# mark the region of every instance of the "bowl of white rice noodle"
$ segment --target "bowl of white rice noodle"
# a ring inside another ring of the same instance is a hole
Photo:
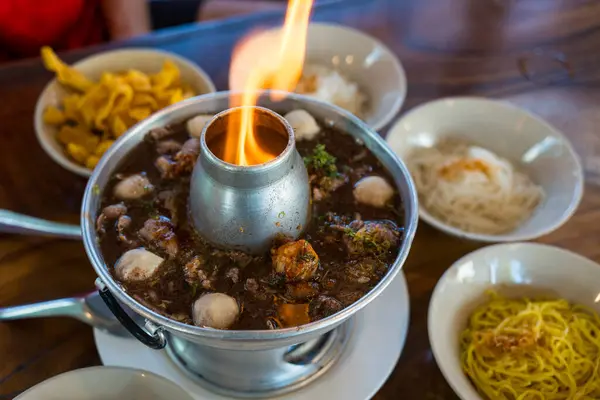
[[[404,70],[396,56],[383,44],[371,36],[354,29],[334,24],[310,23],[307,31],[306,51],[303,72],[295,92],[318,99],[345,109],[360,118],[376,131],[380,130],[392,121],[399,111],[405,99],[407,84]],[[256,49],[247,54],[261,54],[261,50],[269,47],[281,38],[281,28],[272,28],[264,31],[252,37],[246,45]],[[244,71],[231,71],[231,75],[235,79],[243,79]],[[230,87],[235,87],[230,81]]]
[[[578,156],[565,136],[549,124],[538,117],[507,102],[473,97],[457,97],[437,100],[418,106],[399,119],[390,130],[387,139],[388,144],[407,164],[418,192],[420,217],[431,225],[445,232],[459,237],[486,242],[504,242],[532,240],[556,230],[570,218],[579,205],[583,192],[583,170]]]

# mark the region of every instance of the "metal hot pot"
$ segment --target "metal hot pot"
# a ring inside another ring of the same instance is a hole
[[[133,127],[110,148],[99,163],[89,181],[83,198],[81,218],[82,236],[87,254],[98,276],[96,284],[103,298],[118,319],[138,340],[155,349],[167,348],[170,357],[191,376],[214,390],[231,397],[264,397],[288,392],[306,384],[324,372],[340,355],[351,331],[351,317],[381,293],[397,275],[406,260],[417,226],[418,213],[417,196],[411,177],[405,165],[387,146],[380,136],[351,114],[335,106],[326,104],[301,95],[290,94],[282,101],[274,102],[263,92],[257,105],[283,114],[294,109],[304,109],[314,116],[319,123],[345,131],[365,144],[378,158],[393,177],[404,204],[404,237],[398,256],[386,275],[372,290],[352,305],[327,318],[302,326],[277,330],[249,331],[219,330],[188,325],[165,317],[144,306],[127,294],[108,270],[113,266],[105,264],[97,239],[95,225],[102,193],[113,173],[130,151],[138,145],[150,129],[186,120],[200,114],[216,114],[229,108],[230,97],[236,95],[229,92],[220,92],[197,97],[166,108]],[[287,168],[298,163],[293,161],[279,163]],[[223,184],[236,185],[236,180],[224,180]],[[292,159],[297,153],[292,143],[290,152]],[[202,151],[196,167],[204,161]]]

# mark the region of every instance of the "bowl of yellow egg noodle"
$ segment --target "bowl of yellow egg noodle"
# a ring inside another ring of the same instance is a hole
[[[428,316],[428,333],[433,353],[442,374],[462,400],[589,400],[600,398],[600,264],[569,251],[546,245],[530,243],[515,243],[488,246],[467,255],[452,265],[438,282],[431,298]]]
[[[131,48],[104,52],[84,59],[70,66],[66,64],[49,48],[42,48],[42,60],[46,68],[55,73],[56,77],[46,87],[38,99],[34,117],[34,122],[37,138],[48,155],[63,167],[81,176],[89,176],[100,158],[113,142],[131,127],[156,111],[182,100],[202,94],[215,92],[215,86],[206,73],[191,61],[172,53],[153,49]]]

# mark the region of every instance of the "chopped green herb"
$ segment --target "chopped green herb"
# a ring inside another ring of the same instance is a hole
[[[265,283],[272,287],[276,287],[282,285],[285,281],[285,276],[282,274],[278,274],[274,273],[270,275],[265,279]]]
[[[284,211],[282,211],[278,214],[278,218],[280,218],[280,219],[285,217],[285,215],[286,215]]]
[[[159,277],[155,277],[151,279],[149,283],[151,287],[154,287],[160,283],[160,279]]]
[[[332,177],[337,176],[338,172],[336,164],[336,158],[326,151],[324,144],[317,144],[314,149],[312,155],[304,157],[304,162],[307,168],[311,168],[316,171],[320,171],[327,176]]]
[[[366,234],[364,235],[354,236],[353,240],[358,241],[356,240],[361,240],[366,250],[367,249],[373,254],[381,254],[389,250],[392,244],[387,240],[379,240],[372,234]]]
[[[299,255],[298,255],[297,259],[300,261],[309,262],[314,260],[315,258],[313,254],[309,253],[304,253]]]
[[[92,193],[95,195],[99,195],[100,193],[100,189],[98,185],[96,184],[94,185],[93,185],[92,189]]]
[[[344,233],[350,237],[353,238],[356,236],[356,232],[351,228],[347,227],[344,229]]]
[[[310,250],[310,246],[308,242],[304,241],[303,247],[296,257],[297,261],[302,261],[307,262],[314,261],[315,259],[315,254]]]
[[[166,310],[168,307],[172,302],[167,300],[162,300],[159,305],[159,307]]]
[[[197,282],[193,282],[190,286],[191,286],[192,296],[193,297],[195,298],[198,290],[198,284]]]
[[[384,253],[390,249],[391,245],[389,240],[382,239],[378,237],[376,232],[363,231],[357,232],[347,226],[344,230],[344,234],[351,238],[352,242],[362,246],[366,250],[371,254],[376,255]]]

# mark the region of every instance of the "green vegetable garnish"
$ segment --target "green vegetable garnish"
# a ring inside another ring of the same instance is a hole
[[[348,227],[344,229],[344,233],[352,240],[352,242],[363,246],[363,248],[373,255],[381,254],[386,252],[390,249],[392,245],[389,240],[382,239],[377,237],[377,233],[372,231],[362,231],[357,232],[352,229]]]
[[[356,232],[351,228],[347,227],[344,229],[344,233],[350,237],[353,238],[356,236]]]
[[[338,171],[335,162],[336,162],[336,158],[326,151],[324,144],[317,144],[314,149],[312,155],[304,157],[304,162],[307,168],[311,168],[316,171],[322,171],[326,176],[333,177],[338,176]]]
[[[191,286],[192,296],[193,297],[195,298],[198,290],[198,283],[194,282],[189,286]]]
[[[297,259],[299,261],[309,262],[314,260],[315,258],[314,254],[308,251],[308,242],[305,242],[303,247],[300,253],[298,254]]]
[[[307,253],[303,254],[302,254],[297,257],[299,261],[309,262],[314,260],[314,255]]]

